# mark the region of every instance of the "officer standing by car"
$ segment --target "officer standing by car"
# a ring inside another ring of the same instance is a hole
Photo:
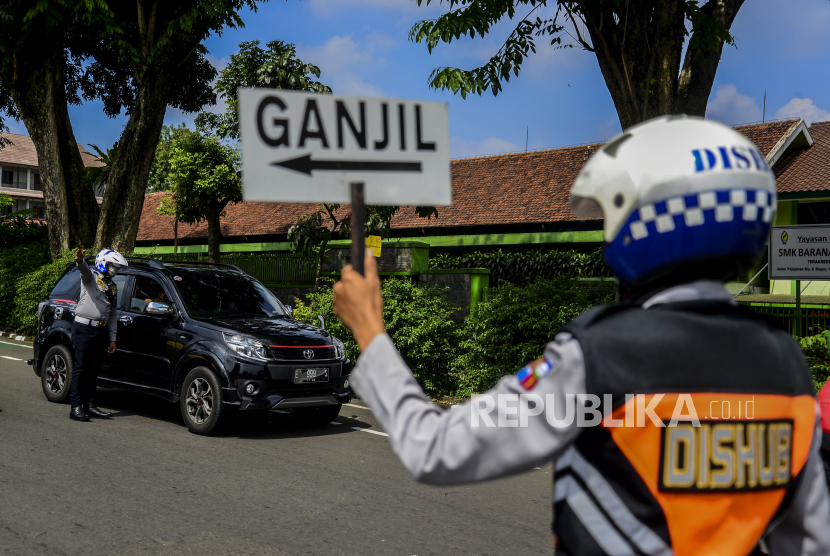
[[[743,556],[761,552],[785,556],[830,555],[830,504],[819,452],[821,442],[820,413],[809,371],[798,344],[785,332],[738,308],[722,282],[752,268],[765,245],[776,204],[776,179],[753,143],[730,127],[697,117],[671,116],[645,122],[612,139],[591,157],[573,184],[571,207],[579,216],[604,217],[604,258],[620,282],[622,303],[591,309],[562,327],[538,359],[466,404],[446,413],[429,401],[384,331],[378,274],[373,258],[367,257],[365,279],[347,266],[334,289],[334,311],[351,330],[362,351],[351,381],[389,436],[394,451],[416,480],[437,484],[477,482],[528,470],[555,460],[554,545],[557,553],[569,556],[707,554]],[[572,417],[589,408],[598,416],[592,427]],[[530,411],[530,403],[545,402],[544,411]],[[481,406],[505,409],[489,415]],[[576,397],[576,411],[563,409]]]
[[[87,421],[92,417],[104,419],[112,415],[101,410],[95,404],[94,400],[97,384],[97,379],[105,354],[113,354],[116,350],[117,320],[117,288],[112,279],[120,270],[128,265],[127,260],[118,252],[105,249],[100,251],[96,257],[94,269],[90,269],[84,259],[85,251],[78,248],[75,258],[81,277],[81,291],[71,331],[72,341],[74,348],[74,364],[70,387],[70,397],[71,405],[70,418],[79,421]]]

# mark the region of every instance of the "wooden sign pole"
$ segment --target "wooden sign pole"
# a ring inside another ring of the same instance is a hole
[[[353,268],[360,274],[364,275],[365,232],[365,211],[364,182],[353,182],[350,184],[351,190],[351,260]]]

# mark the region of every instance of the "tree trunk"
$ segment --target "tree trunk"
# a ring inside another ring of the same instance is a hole
[[[207,212],[208,234],[208,260],[212,263],[220,263],[221,229],[221,222],[220,218],[223,207],[221,207],[216,203],[211,203]]]
[[[174,224],[173,228],[174,234],[174,255],[178,254],[177,253],[178,241],[178,218],[174,216]]]
[[[674,100],[684,39],[685,3],[681,0],[664,1],[658,9],[652,2],[632,0],[621,4],[615,12],[602,7],[603,2],[597,2],[586,16],[586,24],[599,65],[615,105],[623,130],[655,116],[674,113]],[[615,23],[615,13],[620,23]]]
[[[325,250],[327,249],[326,245],[323,245],[318,253],[316,270],[315,281],[315,287],[314,285],[315,292],[319,291],[320,287],[321,287],[323,259],[325,254]]]
[[[94,241],[99,209],[92,185],[87,182],[84,173],[84,166],[69,118],[63,78],[63,51],[53,51],[50,58],[34,71],[29,83],[9,83],[9,88],[36,149],[40,176],[42,181],[51,255],[54,261],[62,252],[75,247],[91,247]]]
[[[683,113],[703,117],[723,47],[723,41],[716,38],[704,41],[704,47],[687,49],[682,71],[680,65],[685,36],[685,2],[681,0],[658,2],[654,0],[628,0],[612,10],[601,0],[595,0],[585,3],[581,16],[589,33],[591,44],[584,37],[578,36],[585,47],[595,52],[602,73],[614,103],[623,129],[658,116]],[[709,0],[700,10],[704,17],[710,17],[729,30],[744,0]],[[700,33],[696,31],[691,40],[701,39]]]
[[[143,75],[138,89],[135,106],[120,138],[110,172],[106,195],[102,207],[96,235],[97,246],[130,253],[134,248],[146,191],[147,182],[162,128],[170,89],[171,80],[164,67],[150,67]]]
[[[701,50],[687,49],[683,67],[679,80],[675,112],[680,113],[704,116],[724,45],[721,40],[715,48]],[[703,13],[712,18],[729,30],[744,0],[723,0],[713,1],[709,0],[701,9]],[[697,33],[691,37],[691,42],[695,41]]]

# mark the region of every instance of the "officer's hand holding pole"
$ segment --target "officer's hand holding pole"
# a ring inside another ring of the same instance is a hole
[[[76,250],[75,259],[74,259],[76,263],[78,263],[82,261],[84,256],[85,256],[85,250],[79,248],[79,249]]]
[[[376,259],[371,252],[366,252],[364,267],[365,276],[361,276],[350,264],[343,269],[341,279],[334,286],[333,309],[335,313],[352,332],[361,350],[365,350],[376,336],[385,332],[382,314],[382,303]]]

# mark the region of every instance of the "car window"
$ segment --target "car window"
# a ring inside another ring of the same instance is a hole
[[[213,269],[197,269],[171,268],[176,287],[189,314],[197,318],[282,316],[286,314],[283,307],[272,293],[258,282],[247,276]]]
[[[76,266],[75,268],[71,268],[63,275],[55,286],[50,294],[50,298],[68,298],[72,295],[80,282],[80,273]]]
[[[127,294],[127,281],[129,277],[128,275],[116,275],[113,279],[114,284],[116,285],[117,291],[117,302],[116,307],[120,308],[124,306],[124,300]]]
[[[148,302],[153,301],[161,301],[170,303],[167,293],[162,285],[154,279],[148,276],[137,275],[135,278],[134,284],[129,305],[129,310],[143,312]]]

